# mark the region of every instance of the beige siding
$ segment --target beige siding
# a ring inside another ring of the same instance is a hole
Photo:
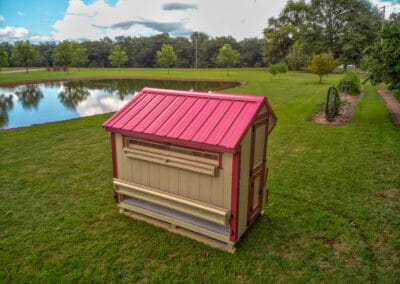
[[[223,208],[230,209],[231,201],[230,202],[231,192],[232,166],[232,153],[222,153],[222,169],[218,169],[217,176],[212,176],[183,169],[175,168],[164,165],[127,157],[123,150],[122,136],[116,133],[118,178],[124,180],[166,192],[179,195]]]
[[[265,105],[263,105],[258,114],[259,115],[267,112],[267,109]]]
[[[249,167],[251,139],[251,127],[244,137],[241,144],[240,170],[239,196],[239,205],[238,212],[239,210],[238,227],[238,238],[246,231],[247,225],[247,210],[248,194],[249,172]]]

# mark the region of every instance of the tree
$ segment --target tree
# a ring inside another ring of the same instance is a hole
[[[118,43],[114,48],[112,52],[109,56],[110,63],[114,66],[118,66],[119,69],[120,67],[120,66],[126,63],[128,59],[128,57],[124,50],[123,51],[121,47]]]
[[[109,67],[109,62],[108,57],[113,47],[112,40],[107,37],[104,38],[96,41],[86,41],[80,44],[87,50],[87,51],[89,62],[88,66],[91,67]]]
[[[344,65],[351,64],[358,64],[361,59],[363,49],[375,42],[379,31],[381,18],[378,9],[371,4],[369,0],[312,0],[307,2],[303,0],[297,1],[289,0],[285,7],[277,18],[270,18],[268,22],[268,26],[264,31],[264,54],[266,63],[272,64],[281,61],[289,54],[291,46],[296,42],[300,40],[303,46],[303,54],[309,56],[313,54],[319,54],[331,50],[335,58],[340,58]]]
[[[240,59],[240,66],[245,67],[258,67],[262,65],[263,53],[263,49],[261,41],[257,38],[248,38],[250,39],[245,39],[240,42],[239,41]]]
[[[219,52],[216,60],[219,65],[225,67],[230,68],[235,66],[239,64],[240,55],[239,51],[232,49],[232,46],[229,44],[224,44],[219,50]],[[229,76],[229,69],[227,71],[227,76]]]
[[[2,67],[6,67],[10,64],[8,64],[8,59],[7,52],[3,50],[0,49],[0,72]]]
[[[157,51],[157,64],[162,67],[167,68],[168,68],[168,75],[169,73],[169,68],[176,62],[177,58],[177,57],[172,46],[168,44],[163,44],[161,50]]]
[[[289,51],[289,48],[298,40],[302,37],[302,33],[308,25],[310,12],[310,6],[303,0],[296,2],[289,0],[280,14],[278,18],[270,18],[268,21],[268,27],[264,31],[264,59],[266,63],[271,64],[279,62],[285,58]]]
[[[18,65],[21,66],[25,66],[26,68],[26,73],[30,72],[29,71],[28,69],[30,65],[34,62],[36,58],[38,53],[28,41],[22,42],[24,41],[20,41],[15,44],[15,45],[12,51],[11,59]]]
[[[57,45],[57,46],[54,50],[52,57],[55,64],[57,65],[70,67],[71,65],[76,67],[87,63],[88,59],[87,52],[85,48],[81,46],[78,42],[64,41]]]
[[[382,40],[378,42],[366,49],[366,53],[368,56],[368,61],[367,63],[370,74],[369,75],[369,80],[374,84],[382,82],[389,84],[389,89],[400,89],[400,13],[392,14],[388,22],[386,22],[380,34]]]
[[[368,0],[312,0],[310,4],[309,25],[304,31],[304,38],[305,48],[311,53],[317,54],[331,50],[335,58],[340,58],[346,67],[347,64],[358,64],[361,59],[363,50],[368,46],[376,41],[380,28],[381,16],[377,8],[373,6]]]
[[[317,54],[319,55],[314,55],[308,68],[310,72],[315,74],[319,76],[319,83],[323,82],[322,81],[322,76],[330,73],[333,71],[337,64],[337,62],[334,58],[332,52],[326,52],[328,53]]]
[[[36,62],[37,66],[51,66],[53,65],[53,61],[52,56],[54,50],[56,46],[56,43],[54,42],[45,42],[44,43],[40,43],[40,44],[35,46],[35,47],[38,52],[38,56]]]
[[[304,52],[304,50],[303,43],[299,40],[289,48],[289,52],[286,58],[287,61],[290,69],[293,70],[298,70],[307,66],[309,62],[309,58]]]
[[[283,62],[281,62],[271,65],[269,70],[272,75],[275,76],[277,74],[286,73],[288,71],[288,67],[286,63],[282,61]]]
[[[87,50],[80,44],[76,42],[71,42],[71,47],[73,50],[73,56],[71,64],[71,66],[76,67],[81,67],[88,63],[88,59]]]

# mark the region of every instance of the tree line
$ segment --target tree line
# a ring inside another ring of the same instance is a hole
[[[362,59],[364,49],[379,40],[379,32],[382,27],[382,12],[367,0],[310,0],[308,4],[305,0],[295,1],[289,0],[279,16],[268,19],[268,26],[264,31],[264,58],[265,62],[272,64],[285,60],[291,69],[300,69],[308,66],[313,55],[331,52],[334,58],[344,65],[359,65]]]
[[[110,58],[116,46],[127,55],[127,60],[118,67],[152,68],[160,66],[157,59],[157,51],[160,51],[163,45],[167,45],[172,46],[176,56],[176,60],[172,66],[179,68],[213,68],[222,66],[217,59],[219,51],[225,44],[229,44],[231,48],[239,53],[239,60],[235,62],[235,66],[240,67],[256,67],[265,66],[263,59],[263,47],[261,39],[254,38],[250,38],[239,41],[230,36],[217,37],[213,38],[204,33],[198,32],[194,32],[189,38],[181,37],[171,38],[168,33],[164,33],[149,37],[136,37],[124,36],[116,37],[114,41],[107,37],[98,40],[81,42],[67,41],[59,43],[51,42],[47,42],[36,44],[29,43],[35,56],[33,61],[29,61],[29,66],[47,67],[48,66],[65,65],[79,67],[110,67],[114,66]],[[14,48],[22,44],[26,44],[26,42],[17,42],[13,44],[5,42],[0,44],[0,57],[4,57],[0,67],[8,66],[12,67],[21,66],[26,66],[25,63],[12,56]]]

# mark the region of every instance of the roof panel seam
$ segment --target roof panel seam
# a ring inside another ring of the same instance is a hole
[[[219,145],[221,141],[225,138],[225,136],[227,133],[231,128],[233,124],[233,123],[242,111],[247,104],[246,101],[241,107],[240,109],[235,116],[231,121],[229,127],[226,128],[223,135],[222,135],[217,144]]]
[[[210,101],[210,98],[207,98],[207,101],[201,106],[199,112],[198,110],[195,116],[194,114],[192,118],[189,122],[184,128],[181,132],[177,137],[179,137],[186,131],[193,122],[199,113],[203,110],[205,105]]]
[[[169,136],[169,135],[176,126],[176,123],[175,125],[163,136]],[[194,100],[193,101],[190,105],[189,107],[188,105],[188,110],[192,108],[193,106],[193,105],[198,101]],[[185,102],[189,97],[187,95]],[[188,113],[190,112],[186,112],[186,114]],[[179,137],[179,136],[180,135],[176,136]]]
[[[218,126],[222,119],[229,110],[232,105],[234,101],[232,100],[230,100],[230,103],[228,107],[227,106],[224,112],[220,117],[217,123],[215,123],[214,127],[212,129],[205,139],[202,141],[204,142],[208,140],[208,139],[214,131],[217,126]]]
[[[220,105],[221,101],[220,99],[217,99],[217,103],[212,108],[209,112],[212,114],[216,108]],[[203,127],[202,126],[206,124],[211,115],[207,115],[209,116],[203,121],[201,126],[197,129],[199,130]],[[197,133],[195,133],[197,132],[193,133],[191,137],[189,138],[188,139],[188,140],[192,141],[193,137],[194,138]],[[203,109],[201,111],[203,110],[206,104],[203,107]]]

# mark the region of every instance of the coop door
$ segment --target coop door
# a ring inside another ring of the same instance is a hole
[[[250,157],[249,182],[248,198],[247,221],[248,225],[259,215],[262,209],[263,188],[265,181],[265,171],[266,141],[266,131],[267,121],[263,120],[255,124],[252,128],[251,150]]]

